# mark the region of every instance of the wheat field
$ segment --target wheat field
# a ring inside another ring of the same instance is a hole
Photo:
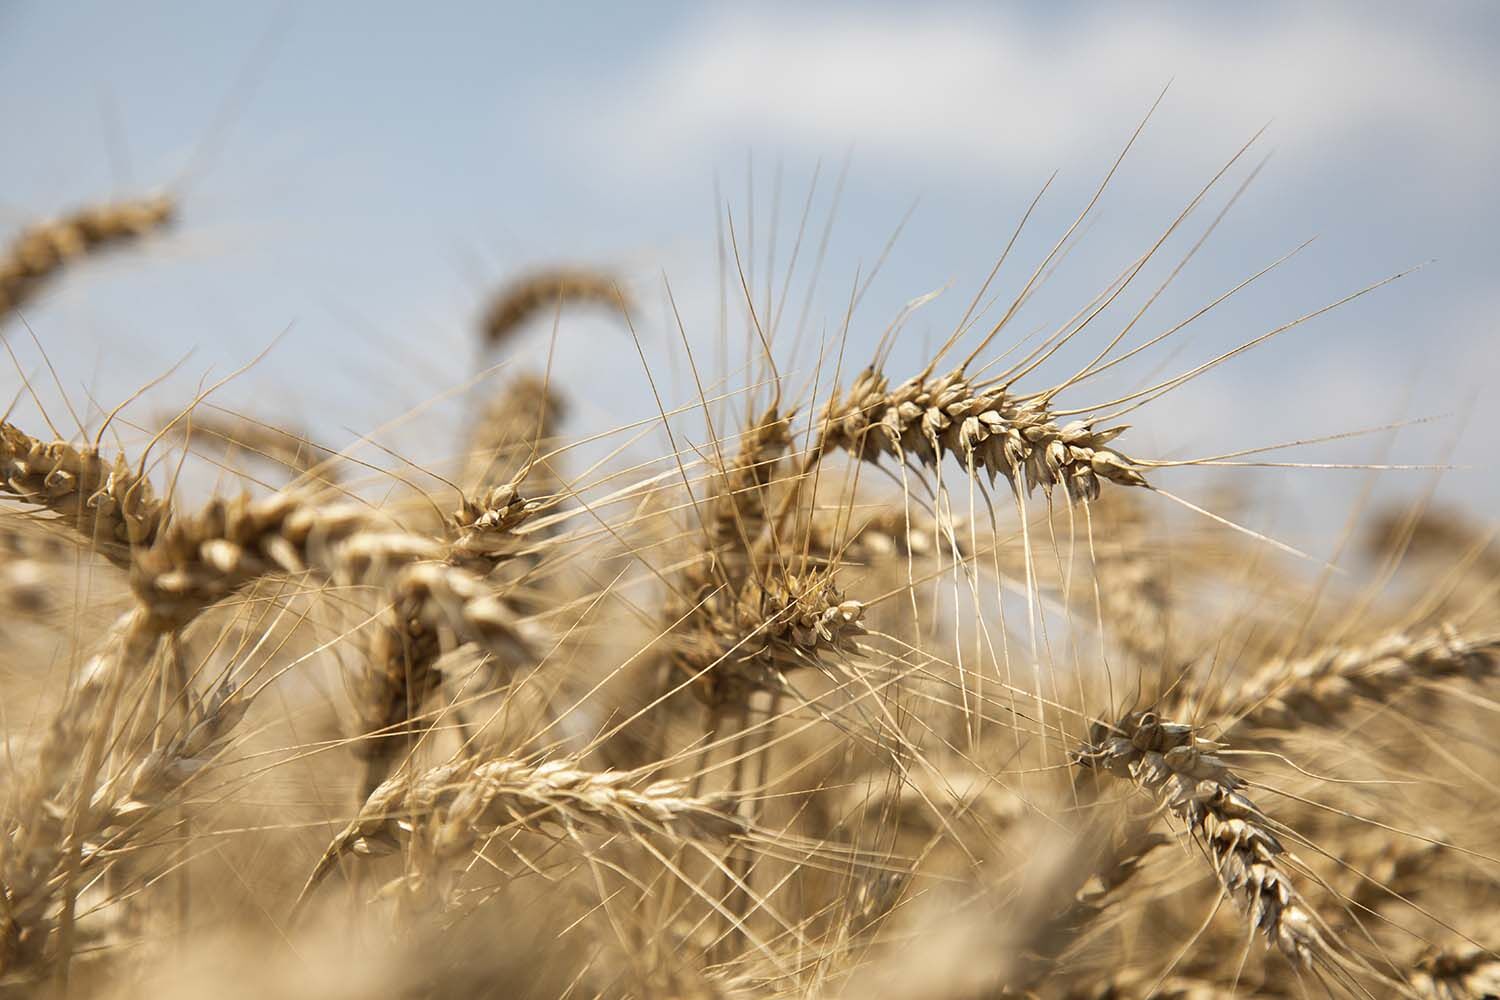
[[[52,375],[74,363],[27,336],[35,300],[170,236],[194,206],[166,192],[63,211],[12,231],[0,257],[0,333],[16,358],[0,438],[0,720],[6,740],[0,812],[0,993],[52,997],[1055,998],[1403,997],[1462,1000],[1500,997],[1500,726],[1494,681],[1500,649],[1500,553],[1481,514],[1414,503],[1363,507],[1318,550],[1354,553],[1357,573],[1252,528],[1267,501],[1239,487],[1240,466],[1301,459],[1296,447],[1190,457],[1137,450],[1142,425],[1171,447],[1181,428],[1154,423],[1152,403],[1356,297],[1404,295],[1392,277],[1329,293],[1324,309],[1268,323],[1233,349],[1192,362],[1173,353],[1185,330],[1269,267],[1182,318],[1148,311],[1186,257],[1217,224],[1203,199],[1245,173],[1238,155],[1072,315],[1039,315],[1032,302],[1108,194],[1107,180],[1038,258],[1005,252],[919,371],[892,368],[892,348],[929,298],[881,319],[849,308],[823,329],[798,327],[791,266],[759,291],[732,214],[721,227],[730,350],[704,358],[668,309],[654,340],[640,335],[670,286],[586,263],[538,264],[495,287],[471,332],[486,367],[462,387],[463,415],[408,414],[430,451],[395,455],[372,426],[341,448],[273,413],[216,405],[209,384],[184,407],[165,409],[149,384],[125,398],[44,405]],[[613,426],[574,419],[567,366],[530,366],[515,345],[564,339],[580,315],[607,321],[637,346],[657,415]],[[669,356],[694,388],[680,399],[651,377]],[[1307,435],[1335,440],[1358,427],[1320,426]]]

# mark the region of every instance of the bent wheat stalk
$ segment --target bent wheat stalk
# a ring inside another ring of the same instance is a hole
[[[138,199],[88,206],[60,218],[43,221],[26,227],[0,256],[0,316],[25,305],[38,293],[44,284],[71,261],[109,246],[136,240],[170,223],[177,208],[169,196],[159,194]]]
[[[614,276],[581,268],[557,268],[548,270],[539,270],[523,276],[501,289],[488,306],[480,322],[481,331],[489,345],[501,344],[533,317],[560,304],[596,304],[617,309],[626,314],[631,311],[631,304]]]

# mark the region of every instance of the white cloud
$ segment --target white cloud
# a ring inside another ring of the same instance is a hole
[[[1441,147],[1457,166],[1496,145],[1497,130],[1491,110],[1500,75],[1481,59],[1468,63],[1390,20],[1318,10],[1245,28],[1161,20],[1135,7],[1058,25],[971,14],[940,17],[896,10],[808,14],[787,8],[761,7],[702,20],[672,40],[607,100],[568,108],[565,117],[644,169],[658,170],[682,150],[717,144],[805,145],[819,153],[837,152],[844,144],[964,175],[1021,169],[1030,172],[1071,162],[1083,150],[1117,145],[1168,78],[1176,81],[1153,132],[1240,139],[1274,116],[1276,142],[1328,147],[1368,132]],[[1197,142],[1204,156],[1219,156],[1222,143]]]

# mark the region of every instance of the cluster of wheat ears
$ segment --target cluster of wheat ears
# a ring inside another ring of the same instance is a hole
[[[1342,539],[1350,575],[1240,526],[1253,501],[1226,484],[1206,508],[1166,489],[1182,465],[1232,465],[1239,454],[1190,462],[1143,458],[1121,417],[1315,314],[1289,320],[1204,363],[1089,403],[1096,376],[1152,349],[1252,280],[1149,334],[1142,319],[1170,278],[1106,332],[1138,278],[1226,173],[1222,170],[1147,249],[1077,313],[1028,337],[1016,325],[1099,197],[1002,299],[985,287],[920,372],[887,372],[892,346],[919,303],[872,333],[850,307],[799,375],[777,368],[786,299],[754,292],[730,229],[727,300],[742,320],[748,360],[738,375],[706,372],[679,334],[697,392],[628,427],[564,427],[567,373],[500,367],[468,394],[474,406],[449,449],[381,467],[359,442],[338,451],[265,415],[196,404],[158,420],[124,404],[67,432],[13,423],[34,389],[26,374],[0,429],[0,583],[5,752],[0,810],[0,992],[5,995],[266,996],[1147,998],[1500,997],[1500,834],[1500,709],[1489,690],[1500,649],[1497,550],[1459,516],[1405,507]],[[161,197],[99,206],[24,229],[0,256],[0,313],[14,343],[32,306],[77,258],[156,239],[178,212]],[[528,330],[564,337],[580,305],[635,333],[638,297],[611,274],[582,268],[538,270],[500,289],[476,333],[500,357]],[[197,498],[178,479],[185,462],[230,471],[232,485]],[[577,446],[618,440],[584,468]]]

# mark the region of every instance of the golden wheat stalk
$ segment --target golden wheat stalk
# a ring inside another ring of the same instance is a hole
[[[614,276],[588,269],[559,267],[554,269],[538,270],[522,276],[500,289],[491,300],[480,321],[480,329],[487,343],[494,345],[504,342],[532,318],[561,305],[597,304],[629,314],[632,304]]]

